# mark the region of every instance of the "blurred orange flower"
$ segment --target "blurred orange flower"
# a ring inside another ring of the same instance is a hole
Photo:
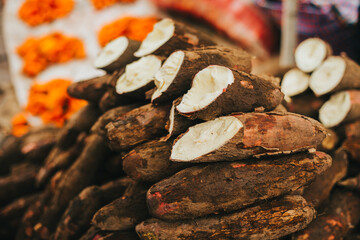
[[[153,29],[154,24],[157,22],[157,18],[151,17],[144,18],[132,17],[124,17],[111,23],[106,25],[99,31],[98,36],[98,40],[101,46],[105,46],[109,42],[121,36],[125,36],[131,39],[139,41],[143,41],[146,37],[148,33],[150,33]]]
[[[58,32],[55,32],[40,38],[36,38],[32,37],[28,38],[22,45],[17,48],[17,53],[23,58],[24,62],[23,69],[22,68],[23,73],[30,77],[34,77],[40,72],[44,70],[47,66],[53,63],[61,63],[66,62],[74,58],[85,58],[85,52],[84,47],[82,41],[76,38],[66,36]]]
[[[71,83],[71,81],[66,79],[55,79],[43,84],[35,83],[31,86],[28,99],[28,103],[24,112],[14,116],[12,122],[13,129],[12,131],[13,135],[19,136],[27,132],[29,128],[26,118],[26,114],[31,114],[35,116],[39,116],[45,124],[51,123],[59,127],[63,126],[64,124],[74,113],[87,104],[87,101],[73,98],[67,94],[67,88]]]
[[[20,18],[24,21],[31,26],[35,26],[43,23],[50,22],[54,20],[65,16],[72,11],[74,4],[74,0],[25,0],[25,1],[20,8],[18,13]]]
[[[106,7],[110,6],[118,2],[123,3],[132,3],[136,1],[134,0],[91,0],[92,3],[94,7],[98,10],[99,10]]]

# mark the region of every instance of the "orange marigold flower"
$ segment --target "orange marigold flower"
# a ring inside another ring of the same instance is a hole
[[[157,21],[157,19],[153,17],[142,18],[132,17],[124,17],[104,26],[98,33],[98,40],[101,46],[105,46],[109,42],[121,36],[125,36],[131,39],[139,41],[143,41],[147,35],[149,33],[153,30],[153,26]]]
[[[20,18],[25,22],[31,26],[35,26],[43,23],[50,22],[54,20],[65,16],[73,10],[74,4],[74,0],[25,0],[25,1],[20,8],[18,13]]]
[[[94,7],[98,10],[102,9],[109,6],[113,5],[118,2],[123,3],[132,3],[136,1],[134,0],[91,0],[92,3]]]
[[[72,98],[67,94],[67,87],[71,84],[71,80],[61,79],[55,79],[51,81],[44,84],[34,83],[30,89],[28,103],[25,110],[33,115],[41,117],[44,123],[53,123],[59,127],[63,126],[64,122],[70,118],[72,114],[88,103],[83,100]]]
[[[26,115],[26,113],[22,112],[17,114],[12,118],[12,129],[11,131],[13,135],[19,137],[23,135],[28,132],[30,127],[27,120]]]
[[[31,37],[26,40],[22,45],[17,48],[17,53],[23,58],[24,62],[23,69],[22,68],[23,73],[30,77],[36,76],[39,72],[43,71],[49,65],[53,63],[61,63],[66,62],[74,58],[85,58],[85,52],[84,47],[82,41],[76,38],[72,37],[68,37],[60,33],[56,32],[40,38],[35,38]]]

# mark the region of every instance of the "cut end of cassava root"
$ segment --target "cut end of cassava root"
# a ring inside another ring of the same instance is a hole
[[[231,116],[227,116],[225,117],[221,117],[214,120],[199,124],[195,126],[189,128],[189,130],[174,144],[171,156],[171,159],[175,159],[177,161],[189,161],[208,153],[222,146],[238,132],[243,126],[242,122],[236,118]],[[184,149],[192,149],[192,151],[184,151]]]
[[[292,69],[286,73],[283,78],[281,85],[281,90],[284,94],[284,95],[289,97],[297,95],[303,92],[307,89],[309,85],[309,81],[310,77],[305,73],[301,71],[298,69]]]
[[[351,103],[349,94],[346,92],[340,92],[330,97],[328,101],[324,103],[324,105],[320,108],[319,113],[319,118],[322,123],[325,127],[330,128],[335,126],[339,124],[345,119],[349,112],[351,108]]]
[[[155,76],[155,80],[154,81],[157,88],[153,95],[152,96],[152,100],[153,100],[159,97],[163,92],[167,90],[170,85],[175,78],[183,62],[185,54],[183,51],[176,51],[169,56]]]
[[[134,54],[134,56],[138,57],[142,57],[144,56],[152,53],[160,47],[170,39],[173,35],[175,31],[175,26],[174,22],[170,19],[169,18],[165,18],[154,25],[153,31],[149,33],[140,46],[140,48]]]
[[[295,52],[295,61],[298,68],[304,72],[311,72],[315,70],[324,60],[327,57],[328,53],[328,48],[327,43],[322,40],[318,38],[309,38],[301,43],[296,49]]]
[[[195,75],[191,89],[184,95],[182,100],[176,108],[179,112],[184,113],[190,113],[201,109],[207,106],[215,100],[218,96],[222,94],[227,87],[234,82],[234,76],[231,70],[225,67],[216,65],[212,65],[202,70]]]
[[[125,73],[121,75],[117,82],[116,87],[116,93],[121,94],[131,92],[140,88],[146,85],[152,81],[154,76],[161,66],[161,60],[157,57],[153,55],[149,55],[138,60],[132,63],[127,65],[126,68]]]
[[[341,81],[343,77],[345,72],[346,66],[345,60],[341,57],[337,56],[331,56],[324,61],[318,69],[313,72],[311,76],[309,85],[312,91],[318,96],[328,93],[334,89]]]
[[[129,40],[125,37],[119,37],[107,44],[100,53],[99,55],[95,60],[94,64],[96,68],[103,68],[109,65],[115,61],[124,53],[128,46],[129,42]]]

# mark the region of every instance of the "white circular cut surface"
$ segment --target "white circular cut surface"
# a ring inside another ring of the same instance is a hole
[[[169,18],[165,18],[154,25],[152,32],[149,33],[145,39],[144,39],[139,48],[134,54],[134,56],[139,57],[141,57],[152,53],[160,47],[170,39],[173,35],[175,30],[175,26],[173,21]]]
[[[162,92],[166,91],[172,82],[175,78],[183,62],[184,58],[185,55],[183,51],[176,51],[169,56],[160,69],[155,75],[155,77],[154,81],[157,88],[155,92],[154,92],[152,96],[152,100],[156,99],[158,97],[162,94]]]
[[[350,97],[348,93],[346,92],[339,92],[332,96],[331,97],[328,101],[323,104],[319,111],[319,118],[321,122],[325,127],[330,128],[335,126],[339,124],[345,119],[349,112],[351,108]]]
[[[116,84],[116,93],[120,94],[133,91],[139,88],[144,86],[153,80],[154,76],[161,66],[161,60],[157,57],[153,55],[148,55],[150,56],[143,57],[136,61],[127,65],[124,74],[121,75]]]
[[[102,50],[99,55],[95,60],[94,64],[96,68],[101,68],[105,67],[109,65],[115,61],[124,53],[128,46],[129,42],[127,38],[125,37],[120,37],[113,40],[106,45]]]
[[[309,86],[314,93],[319,96],[327,93],[334,89],[340,82],[344,74],[346,67],[345,61],[342,57],[336,56],[331,56],[325,60],[321,66],[311,74]]]
[[[171,155],[171,159],[175,161],[190,161],[215,150],[219,148],[225,144],[229,140],[235,136],[236,134],[243,126],[242,122],[235,117],[231,116],[227,116],[225,117],[221,117],[214,120],[202,123],[189,128],[189,130],[174,144]]]
[[[231,70],[225,67],[216,65],[212,65],[197,73],[194,78],[191,89],[184,95],[182,101],[176,108],[179,112],[186,113],[197,111],[207,106],[217,98],[228,86],[234,82],[234,76]]]
[[[300,43],[295,52],[295,58],[296,66],[301,70],[305,72],[311,72],[317,68],[327,56],[327,50],[326,43],[322,40],[318,38],[309,38]]]
[[[308,88],[310,76],[308,74],[304,73],[298,69],[294,68],[296,69],[292,69],[285,74],[282,81],[281,86],[281,90],[285,95],[289,97],[297,95],[303,92]]]

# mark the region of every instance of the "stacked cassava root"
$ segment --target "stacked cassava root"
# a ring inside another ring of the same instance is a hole
[[[7,193],[1,198],[0,235],[10,239],[243,239],[276,239],[300,231],[310,224],[315,217],[317,208],[327,199],[334,184],[346,174],[347,164],[346,153],[337,151],[333,160],[328,154],[314,150],[328,134],[320,123],[305,116],[284,112],[278,107],[283,97],[276,78],[251,75],[251,57],[242,50],[218,46],[207,36],[190,27],[165,18],[158,22],[142,44],[121,37],[108,44],[96,60],[96,66],[109,72],[105,76],[76,83],[67,89],[71,96],[86,100],[90,103],[71,118],[62,129],[47,128],[35,129],[19,139],[10,135],[2,145],[0,153],[1,170],[0,189]],[[360,197],[350,192],[338,192],[332,201],[341,211],[330,212],[325,220],[345,215],[347,223],[340,227],[339,234],[347,233],[350,223],[355,225],[359,219]]]

